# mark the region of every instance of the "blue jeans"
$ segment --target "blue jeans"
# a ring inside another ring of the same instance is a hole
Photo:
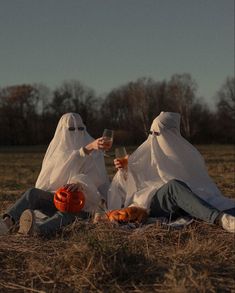
[[[175,179],[171,180],[160,188],[153,197],[150,207],[150,216],[153,217],[168,217],[171,215],[178,215],[176,216],[184,215],[188,215],[195,218],[202,220],[209,223],[214,223],[216,218],[221,214],[221,212],[207,203],[191,191],[191,190],[185,183]]]
[[[35,188],[31,188],[24,193],[5,213],[4,216],[8,215],[12,218],[15,223],[17,223],[20,217],[24,210],[28,209],[35,210],[39,210],[49,217],[41,223],[37,223],[36,227],[39,234],[46,235],[52,234],[59,230],[62,227],[70,224],[78,217],[83,219],[88,217],[88,213],[84,212],[76,213],[77,214],[69,213],[63,213],[57,210],[54,204],[53,198],[54,198],[53,193],[49,192],[39,189]]]

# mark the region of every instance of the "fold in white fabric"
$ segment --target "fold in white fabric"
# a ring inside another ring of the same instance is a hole
[[[79,182],[83,184],[86,190],[86,203],[84,209],[88,211],[98,204],[100,197],[106,198],[107,194],[106,194],[109,183],[109,180],[106,172],[103,151],[93,150],[90,155],[85,155],[82,148],[94,140],[88,133],[84,124],[79,114],[75,113],[67,113],[62,116],[58,124],[53,138],[47,150],[43,161],[41,170],[36,183],[35,187],[48,191],[54,192],[65,184]]]
[[[208,174],[206,166],[203,158],[196,148],[181,136],[180,131],[180,114],[169,112],[161,112],[154,120],[150,129],[152,133],[147,139],[129,158],[128,165],[127,180],[125,180],[121,169],[115,175],[111,184],[108,195],[108,209],[115,209],[120,208],[123,206],[135,205],[149,209],[152,197],[160,187],[172,179],[177,179],[183,181],[190,187],[192,191],[207,202],[221,211],[235,207],[235,201],[231,199],[224,197]]]

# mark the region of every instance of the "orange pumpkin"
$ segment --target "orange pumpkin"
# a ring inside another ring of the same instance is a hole
[[[127,208],[126,208],[118,210],[112,210],[107,213],[107,216],[110,221],[127,222],[139,222],[137,223],[145,222],[148,216],[147,210],[143,208],[137,207],[129,207]]]
[[[62,212],[76,213],[80,211],[84,206],[85,202],[85,197],[83,192],[82,191],[78,191],[72,192],[67,190],[62,187],[57,190],[54,195],[54,203],[57,209]]]

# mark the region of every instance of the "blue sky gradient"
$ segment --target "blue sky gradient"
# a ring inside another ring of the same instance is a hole
[[[76,79],[93,88],[99,94],[106,93],[113,88],[143,76],[150,77],[157,80],[169,79],[175,73],[190,73],[197,82],[199,87],[198,94],[203,96],[209,104],[213,104],[213,96],[223,83],[227,76],[234,76],[234,0],[101,0],[50,0],[46,1],[26,0],[0,0],[0,87],[16,84],[27,83],[44,83],[53,89],[65,80]]]

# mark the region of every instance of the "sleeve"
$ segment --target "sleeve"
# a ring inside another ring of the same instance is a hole
[[[125,202],[126,196],[126,182],[121,171],[122,170],[119,170],[114,177],[108,191],[107,203],[109,211],[110,210],[115,209],[119,209],[123,207]]]
[[[68,183],[80,183],[82,186],[84,191],[85,197],[85,204],[83,210],[87,212],[94,212],[97,208],[101,199],[101,197],[100,193],[96,187],[92,182],[87,175],[82,174],[78,174],[80,175],[75,176],[70,179]]]
[[[107,178],[105,182],[103,182],[105,183],[101,185],[98,189],[101,195],[101,198],[105,200],[106,203],[107,201],[107,196],[110,185],[110,181],[107,175]]]
[[[85,157],[89,155],[85,153],[84,148],[85,147],[81,147],[79,150],[79,154],[81,157]]]

